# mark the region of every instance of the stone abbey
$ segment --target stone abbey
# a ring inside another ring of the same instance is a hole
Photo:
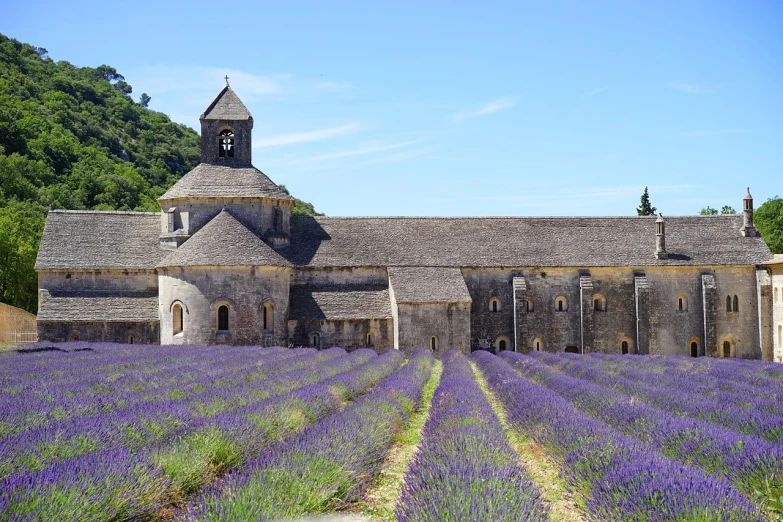
[[[474,350],[559,351],[739,357],[782,361],[783,343],[783,256],[772,256],[753,224],[753,201],[748,190],[741,215],[665,217],[486,217],[460,218],[374,217],[291,217],[293,199],[251,163],[253,117],[228,84],[201,115],[202,162],[160,198],[160,213],[80,211],[49,211],[36,266],[39,279],[38,335],[44,341],[82,340],[172,344],[251,344],[412,350],[418,348]]]

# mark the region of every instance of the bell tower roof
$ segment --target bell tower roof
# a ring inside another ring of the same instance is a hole
[[[227,82],[224,88],[218,94],[201,115],[199,119],[203,121],[216,120],[230,121],[253,120],[252,116],[246,107]]]

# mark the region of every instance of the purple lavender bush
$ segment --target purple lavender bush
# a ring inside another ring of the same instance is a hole
[[[449,351],[442,356],[444,368],[440,383],[433,397],[430,416],[423,430],[421,444],[408,470],[396,512],[399,522],[417,521],[510,520],[547,521],[547,510],[540,499],[540,494],[519,462],[519,457],[510,446],[502,427],[487,399],[479,387],[467,358],[459,352]]]
[[[222,482],[208,488],[200,498],[189,507],[191,520],[222,520],[245,521],[289,519],[308,514],[326,512],[345,502],[356,500],[378,471],[395,434],[402,428],[420,398],[423,387],[430,375],[433,359],[429,352],[419,351],[412,355],[408,363],[340,412],[323,418],[297,435],[267,449],[245,467]],[[365,386],[366,376],[351,377],[347,375],[330,383],[353,388]],[[401,357],[395,350],[378,356],[397,367]]]
[[[694,419],[676,416],[609,389],[553,370],[532,357],[516,353],[503,353],[500,357],[506,361],[523,376],[554,392],[591,416],[656,450],[665,456],[691,466],[698,467],[711,474],[726,478],[742,492],[749,495],[762,491],[767,481],[772,481],[773,486],[779,484],[783,469],[783,449],[754,436],[741,434],[735,431]]]
[[[580,411],[561,396],[524,378],[512,369],[503,359],[535,361],[521,354],[500,358],[487,352],[475,352],[472,357],[501,401],[513,426],[543,445],[562,466],[562,472],[572,490],[581,492],[586,499],[586,506],[591,519],[606,521],[624,521],[653,522],[669,520],[718,521],[761,521],[759,509],[722,477],[714,476],[663,456],[645,444],[633,439]]]

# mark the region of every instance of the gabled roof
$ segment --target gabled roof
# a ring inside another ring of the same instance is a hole
[[[226,120],[230,121],[243,120],[252,120],[252,116],[243,103],[229,85],[227,84],[218,94],[201,115],[199,120]]]
[[[225,198],[263,198],[261,197],[289,200],[294,199],[284,192],[270,179],[262,172],[254,167],[233,167],[201,163],[175,183],[158,201],[182,198],[204,197]]]
[[[85,211],[74,211],[52,210],[48,214],[35,266],[36,270],[49,269],[73,270],[110,269],[152,269],[166,254],[159,248],[160,220],[160,213]]]
[[[371,285],[343,285],[327,286],[293,285],[290,290],[289,319],[312,320],[322,319],[339,320],[384,319],[392,317],[389,293],[387,286]]]
[[[470,303],[472,300],[460,269],[456,268],[430,267],[388,267],[390,285],[397,303]]]
[[[743,237],[740,232],[742,215],[666,217],[666,246],[670,256],[666,259],[655,259],[655,217],[470,217],[448,218],[374,217],[292,217],[290,258],[295,265],[316,267],[403,266],[480,267],[608,267],[757,265],[773,257],[761,237]]]
[[[291,266],[289,262],[271,248],[224,209],[176,250],[172,252],[159,263],[157,267],[218,266]]]
[[[158,299],[157,292],[142,294],[124,293],[72,293],[41,290],[37,320],[45,322],[50,321],[83,322],[159,322]]]

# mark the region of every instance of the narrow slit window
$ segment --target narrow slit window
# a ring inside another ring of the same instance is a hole
[[[133,334],[129,334],[127,340],[129,345],[130,344],[134,344],[135,340],[135,339]]]
[[[179,304],[175,304],[173,308],[173,334],[176,335],[182,333],[183,329],[183,307]]]
[[[229,331],[229,310],[227,305],[221,305],[218,309],[218,331]]]
[[[726,300],[726,311],[730,313],[732,312],[732,303],[731,296],[729,295],[727,295]]]
[[[368,347],[372,347],[373,345],[373,338],[372,333],[367,333],[366,339],[366,343]]]
[[[739,311],[739,303],[738,296],[736,295],[734,295],[733,300],[733,311],[734,313],[738,313]]]
[[[437,338],[436,336],[432,336],[431,339],[431,350],[433,351],[437,351]]]
[[[627,341],[623,341],[621,345],[621,353],[624,354],[628,354],[629,350],[629,345]]]
[[[532,298],[530,297],[528,297],[526,301],[527,303],[527,312],[530,313],[534,312],[534,302]]]
[[[728,341],[724,341],[723,344],[723,357],[727,358],[732,356],[731,355],[731,343]]]
[[[694,341],[695,342],[691,342],[690,347],[690,353],[691,357],[698,357],[698,343]]]
[[[312,347],[319,348],[320,346],[320,334],[318,333],[313,333],[311,338],[312,342]]]

